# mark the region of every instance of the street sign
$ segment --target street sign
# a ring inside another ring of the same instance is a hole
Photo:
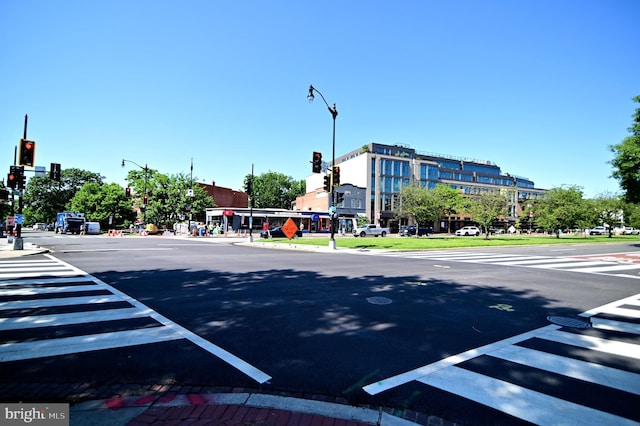
[[[24,215],[22,214],[16,214],[15,217],[15,224],[18,225],[23,225],[24,223]]]
[[[282,230],[285,235],[290,240],[295,236],[298,230],[298,228],[294,221],[293,222],[292,218],[288,218],[288,219],[285,223],[282,228]]]

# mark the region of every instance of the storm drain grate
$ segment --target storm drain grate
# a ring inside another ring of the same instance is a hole
[[[554,324],[566,327],[582,329],[590,328],[592,326],[588,322],[572,318],[567,317],[555,316],[547,316],[547,320]]]
[[[366,299],[369,303],[379,305],[383,305],[390,304],[392,303],[391,299],[384,297],[370,297]]]

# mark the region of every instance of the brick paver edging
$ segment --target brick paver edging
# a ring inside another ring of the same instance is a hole
[[[74,405],[70,411],[74,412],[108,410],[116,410],[133,407],[153,409],[158,409],[174,407],[215,405],[219,406],[226,405],[257,408],[265,408],[317,415],[359,422],[372,425],[389,425],[406,426],[417,424],[382,411],[336,403],[273,395],[248,393],[215,393],[213,394],[191,394],[156,396],[151,395],[143,396],[112,398],[100,401],[88,401]]]

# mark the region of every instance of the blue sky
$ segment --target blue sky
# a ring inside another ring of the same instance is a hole
[[[307,103],[308,88],[311,83],[338,109],[336,150],[337,156],[371,142],[408,145],[421,151],[493,161],[505,172],[531,178],[539,189],[578,184],[589,197],[620,190],[611,173],[609,146],[625,139],[637,104],[630,99],[640,93],[640,0],[539,0],[283,1],[127,0],[91,1],[1,0],[0,7],[0,150],[7,172],[23,128],[25,114],[29,115],[28,138],[37,141],[36,164],[48,168],[51,162],[101,173],[107,181],[125,185],[126,174],[135,165],[119,166],[124,158],[167,174],[188,173],[193,158],[195,179],[239,190],[253,163],[256,175],[273,170],[301,180],[311,173],[311,152],[320,151],[330,159],[332,119],[321,99]]]

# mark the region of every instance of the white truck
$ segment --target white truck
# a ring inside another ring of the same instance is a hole
[[[359,237],[373,236],[377,237],[379,236],[384,237],[391,232],[390,231],[389,228],[385,228],[379,227],[375,224],[369,224],[360,226],[353,230],[353,235],[356,237],[361,236]]]

